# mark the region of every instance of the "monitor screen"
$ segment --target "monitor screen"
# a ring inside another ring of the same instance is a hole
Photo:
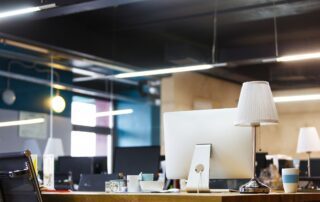
[[[159,146],[151,146],[149,147],[117,147],[115,148],[114,159],[114,173],[118,173],[122,172],[127,175],[135,175],[140,173],[141,172],[148,173],[152,173],[156,174],[159,170],[160,148]]]
[[[93,158],[91,157],[78,157],[64,156],[58,158],[58,172],[63,173],[73,172],[72,173],[72,179],[75,184],[79,184],[80,176],[82,174],[93,174]]]
[[[98,174],[107,173],[108,171],[107,161],[107,157],[105,156],[100,156],[96,157],[93,157],[93,164],[94,174]]]
[[[311,159],[310,162],[311,172],[311,176],[314,177],[319,177],[320,175],[320,159]]]
[[[101,192],[105,191],[105,182],[117,179],[117,175],[115,174],[110,174],[112,175],[106,174],[82,174],[80,178],[79,189],[79,191],[101,191]]]

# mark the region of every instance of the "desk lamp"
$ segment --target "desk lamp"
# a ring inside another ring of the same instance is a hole
[[[253,151],[253,166],[252,164],[253,174],[252,178],[247,184],[240,186],[240,193],[269,193],[270,189],[265,185],[258,180],[256,176],[255,169],[256,155],[256,136],[257,128],[262,125],[274,124],[278,123],[278,118],[277,111],[275,105],[270,87],[268,82],[264,81],[252,81],[243,83],[241,90],[238,106],[237,118],[235,124],[237,126],[245,126],[252,127]]]
[[[305,127],[300,129],[297,147],[297,153],[307,153],[308,157],[308,177],[311,177],[311,175],[310,158],[311,152],[320,151],[320,140],[317,131],[315,127]]]

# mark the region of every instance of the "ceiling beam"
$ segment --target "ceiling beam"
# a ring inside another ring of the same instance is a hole
[[[40,12],[36,15],[32,16],[32,19],[35,20],[43,19],[62,16],[91,11],[100,9],[104,9],[110,7],[115,7],[123,5],[135,3],[143,1],[150,1],[148,0],[94,0],[92,1],[88,1],[80,3],[63,6],[59,7],[59,4],[57,8],[56,8]]]
[[[55,82],[53,85],[50,81],[20,74],[4,71],[0,70],[0,77],[4,77],[12,79],[19,80],[31,83],[33,83],[46,86],[57,89],[64,90],[83,95],[107,99],[112,99],[119,100],[136,103],[141,102],[141,100],[135,99],[128,97],[111,93],[106,92],[104,91],[100,91],[89,88],[80,87],[64,83],[59,83]]]

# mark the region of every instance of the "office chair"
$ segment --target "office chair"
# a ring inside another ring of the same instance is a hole
[[[31,157],[31,152],[27,150],[23,152],[10,153],[6,153],[0,154],[0,202],[42,202],[42,200],[38,182],[32,162]]]

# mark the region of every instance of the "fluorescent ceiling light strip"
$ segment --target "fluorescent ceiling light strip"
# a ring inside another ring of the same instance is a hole
[[[176,73],[183,72],[194,71],[205,70],[210,69],[216,67],[222,67],[228,65],[225,63],[220,63],[216,64],[207,64],[190,66],[182,67],[168,68],[164,69],[160,69],[144,71],[133,72],[125,73],[118,74],[113,77],[117,78],[128,78],[137,77],[148,76],[159,75]]]
[[[320,100],[320,94],[310,94],[308,95],[302,95],[288,96],[284,96],[274,97],[274,101],[277,103],[288,102],[292,102],[305,101],[309,101]]]
[[[317,53],[312,53],[300,54],[294,55],[282,56],[277,58],[277,62],[287,62],[303,60],[314,59],[320,58],[320,52],[315,52]]]
[[[100,112],[96,113],[96,117],[101,117],[110,116],[121,115],[130,114],[134,112],[134,110],[132,109],[123,109],[121,110],[117,110],[105,112]]]
[[[51,8],[56,7],[56,4],[50,4],[41,6],[34,7],[30,7],[14,10],[3,12],[0,13],[0,18],[4,18],[20,15],[36,12],[38,11],[47,9]]]
[[[0,122],[0,127],[15,126],[24,125],[35,124],[42,123],[46,120],[43,118],[36,118],[34,119],[20,120],[14,121]]]

